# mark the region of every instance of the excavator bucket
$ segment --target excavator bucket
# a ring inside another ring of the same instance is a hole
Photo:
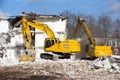
[[[19,61],[21,62],[30,61],[31,62],[35,61],[35,51],[32,49],[26,49],[19,57]]]
[[[95,58],[96,57],[107,56],[111,56],[112,54],[112,50],[111,46],[95,46],[94,53]]]
[[[35,61],[35,55],[23,55],[19,56],[19,61],[22,62],[28,61],[32,62]]]

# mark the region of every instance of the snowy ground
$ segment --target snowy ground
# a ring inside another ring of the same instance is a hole
[[[10,64],[3,64],[3,62],[0,63],[0,80],[120,80],[120,75],[119,71],[116,71],[112,69],[107,67],[105,70],[105,68],[101,68],[97,69],[98,68],[94,69],[92,64],[96,61],[80,60],[62,60],[56,61],[44,60],[40,59],[39,61],[31,62],[23,62],[17,63],[19,62],[12,63],[15,61],[7,62]]]

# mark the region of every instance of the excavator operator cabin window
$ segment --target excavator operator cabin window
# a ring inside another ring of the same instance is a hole
[[[54,40],[46,40],[45,43],[45,48],[52,47],[50,46],[54,45]]]

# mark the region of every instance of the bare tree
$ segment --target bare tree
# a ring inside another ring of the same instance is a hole
[[[97,19],[92,15],[81,14],[79,13],[80,14],[75,14],[70,11],[66,10],[67,11],[63,11],[61,14],[62,16],[68,19],[67,25],[68,33],[68,37],[71,38],[73,34],[74,30],[76,26],[78,17],[82,17],[86,22],[87,23],[90,30],[94,38],[95,37],[101,37],[106,38],[104,37],[109,37],[110,33],[109,35],[111,28],[112,24],[112,20],[111,17],[106,14],[104,14],[100,15]],[[77,37],[81,37],[85,35],[86,34],[83,29],[84,28],[80,28],[77,33],[76,36]],[[118,25],[116,22],[116,27]]]
[[[115,38],[120,39],[120,19],[117,19],[114,24],[114,25],[113,38]]]
[[[96,20],[94,16],[92,15],[86,15],[85,18],[87,24],[89,29],[90,29],[91,33],[92,33],[93,37],[97,37],[99,33],[98,32],[99,29],[98,28],[96,24],[97,21]]]
[[[111,17],[105,14],[102,14],[102,15],[98,17],[98,23],[97,24],[99,25],[97,25],[99,28],[100,37],[104,37],[104,38],[109,36],[109,34],[108,34],[111,27],[111,23],[112,23]]]
[[[75,26],[76,26],[77,18],[78,16],[70,11],[66,10],[61,13],[62,17],[69,19],[67,20],[67,24],[68,34],[67,38],[73,38],[73,34]]]

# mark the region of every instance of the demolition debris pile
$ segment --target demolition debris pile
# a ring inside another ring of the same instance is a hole
[[[30,80],[31,76],[38,76],[35,78],[39,79],[43,79],[48,78],[47,80],[52,80],[50,79],[57,80],[61,80],[59,79],[68,80],[99,80],[119,80],[120,78],[120,67],[119,63],[116,63],[116,61],[111,59],[105,58],[99,58],[93,61],[83,60],[60,60],[56,61],[44,60],[42,59],[38,61],[32,62],[23,62],[17,63],[13,65],[7,65],[0,64],[1,68],[2,67],[1,71],[4,70],[2,71],[6,70],[4,71],[8,72],[3,75],[5,75],[6,74],[8,75],[4,77],[10,78],[11,80],[13,79],[17,79],[16,78],[17,75],[17,78],[21,78],[23,79],[30,78],[30,79],[27,80]],[[10,70],[11,72],[18,71],[13,75],[9,74],[9,75],[7,74]],[[11,75],[12,77],[12,79],[11,79]]]

